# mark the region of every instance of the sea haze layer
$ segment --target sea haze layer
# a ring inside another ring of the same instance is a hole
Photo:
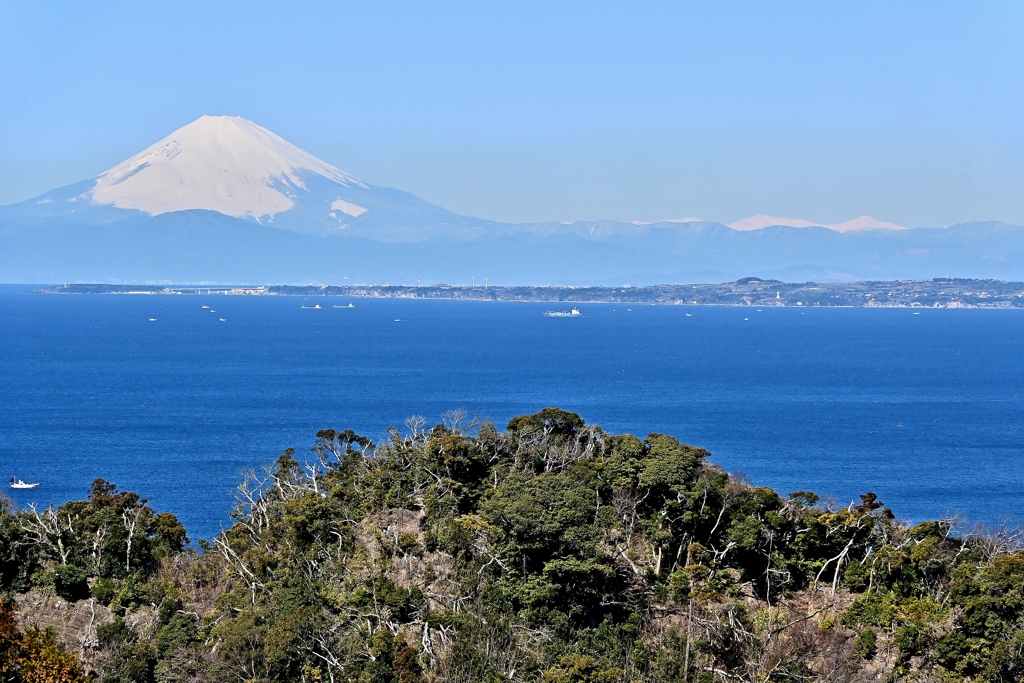
[[[7,491],[18,505],[83,498],[93,478],[102,477],[147,496],[156,508],[177,513],[195,539],[214,535],[226,520],[241,469],[270,461],[291,445],[302,459],[319,428],[352,428],[375,439],[416,413],[435,423],[445,410],[461,408],[502,425],[511,417],[557,404],[614,433],[664,432],[711,450],[713,462],[785,493],[806,489],[833,496],[843,504],[873,489],[900,517],[918,520],[958,511],[974,522],[1024,518],[1020,494],[1024,488],[1024,310],[766,309],[747,307],[583,305],[583,318],[544,318],[545,304],[353,299],[356,308],[334,309],[350,300],[334,298],[196,296],[42,295],[10,287],[0,290],[0,475],[42,481],[35,491]]]

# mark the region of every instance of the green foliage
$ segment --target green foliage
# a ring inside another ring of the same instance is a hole
[[[572,655],[560,657],[558,665],[550,668],[544,672],[541,679],[543,683],[615,683],[622,680],[623,669],[601,669],[593,656],[573,654]]]
[[[74,655],[59,646],[54,631],[50,629],[44,631],[31,627],[26,630],[21,630],[15,611],[15,604],[0,599],[0,679],[6,683],[86,683],[89,679],[85,676]]]
[[[142,642],[136,642],[123,645],[114,652],[102,679],[102,683],[149,683],[154,681],[154,669],[156,665],[156,652],[152,645]]]
[[[188,614],[176,613],[161,627],[156,638],[155,644],[158,655],[165,658],[178,648],[186,648],[198,643],[198,631],[194,617]]]
[[[81,599],[90,595],[89,581],[95,579],[120,579],[132,574],[151,575],[160,559],[181,553],[188,540],[184,528],[172,513],[157,513],[137,493],[118,491],[114,484],[97,478],[90,489],[88,500],[71,501],[58,507],[39,511],[13,511],[7,500],[0,500],[0,590],[25,590],[33,586],[51,587],[62,597],[69,600]],[[106,600],[110,584],[104,582],[99,589]]]
[[[516,436],[528,431],[538,431],[563,439],[569,439],[576,435],[585,425],[583,419],[575,413],[564,411],[556,407],[543,409],[538,414],[519,416],[510,419],[506,430]]]
[[[84,568],[73,565],[61,565],[54,568],[54,588],[57,595],[69,601],[74,601],[88,597],[90,593],[88,582],[88,573]]]
[[[857,634],[854,647],[854,651],[857,656],[863,659],[870,659],[874,657],[876,652],[877,639],[877,635],[875,631],[868,629],[864,629]]]
[[[150,510],[145,500],[97,479],[87,499],[58,507],[49,531],[32,526],[38,519],[0,503],[0,578],[6,587],[33,585],[73,600],[91,595],[120,616],[96,629],[103,656],[102,680],[179,682],[207,680],[419,683],[429,681],[540,681],[551,683],[810,680],[826,675],[854,681],[867,666],[876,678],[981,683],[1024,679],[1024,552],[1006,537],[956,536],[945,520],[902,526],[873,492],[846,508],[824,507],[813,492],[797,491],[784,498],[711,465],[708,453],[663,434],[609,436],[574,413],[552,408],[511,419],[503,433],[488,421],[473,436],[454,414],[430,429],[418,418],[377,444],[349,430],[321,430],[305,463],[289,448],[268,469],[245,477],[230,528],[192,552],[175,517]]]
[[[96,636],[100,644],[109,649],[116,649],[126,644],[134,643],[137,639],[137,635],[133,629],[125,622],[123,618],[116,618],[112,621],[104,624],[97,625],[96,630]]]
[[[91,589],[91,595],[101,604],[108,606],[117,593],[117,585],[112,579],[100,577],[94,580]]]
[[[22,526],[19,516],[14,513],[13,503],[0,493],[0,590],[25,591],[31,586],[33,574],[39,570],[39,551],[36,545],[31,542]]]

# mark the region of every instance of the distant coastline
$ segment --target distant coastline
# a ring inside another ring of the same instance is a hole
[[[434,284],[429,286],[377,285],[241,286],[66,284],[43,288],[38,292],[51,294],[192,295],[261,296],[335,296],[362,299],[371,298],[550,303],[595,303],[673,305],[782,307],[998,308],[1024,308],[1024,283],[983,279],[939,278],[928,280],[869,281],[845,283],[793,283],[755,278],[744,278],[735,282],[716,284],[671,284],[635,287],[491,286]]]

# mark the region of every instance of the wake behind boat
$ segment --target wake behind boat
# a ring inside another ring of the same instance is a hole
[[[543,312],[543,316],[548,317],[582,317],[582,314],[578,308],[574,306],[570,311],[557,311],[551,310]]]
[[[32,489],[38,486],[40,482],[28,483],[18,478],[12,477],[10,481],[10,487],[16,489]]]

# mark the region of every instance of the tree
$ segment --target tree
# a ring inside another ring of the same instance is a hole
[[[78,665],[76,657],[58,646],[52,630],[41,631],[33,627],[24,632],[19,628],[13,603],[0,600],[0,679],[6,683],[85,683],[89,680]]]

